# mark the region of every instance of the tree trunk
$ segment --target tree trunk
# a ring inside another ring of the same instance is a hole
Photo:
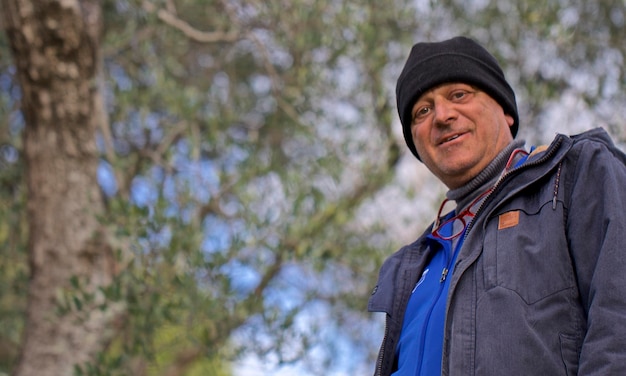
[[[22,111],[25,121],[23,153],[27,168],[30,280],[26,323],[20,356],[14,375],[73,375],[75,365],[89,362],[101,350],[113,316],[111,308],[102,310],[97,307],[104,302],[98,288],[112,282],[113,260],[104,227],[99,220],[105,212],[97,179],[98,154],[95,139],[99,95],[95,81],[99,60],[99,41],[101,25],[101,10],[98,1],[60,0],[1,0],[5,27],[13,53],[16,71],[22,90]]]

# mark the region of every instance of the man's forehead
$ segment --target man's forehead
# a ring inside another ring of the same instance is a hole
[[[455,90],[461,88],[465,88],[477,91],[483,91],[474,85],[462,82],[448,82],[446,83],[439,84],[427,90],[423,93],[417,98],[416,102],[435,93],[440,91]]]

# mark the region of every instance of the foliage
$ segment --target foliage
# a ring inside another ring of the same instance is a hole
[[[104,76],[110,128],[100,134],[103,153],[102,184],[107,197],[111,226],[122,235],[120,254],[121,273],[108,295],[125,300],[129,313],[120,330],[123,335],[110,348],[155,362],[166,352],[158,340],[163,328],[175,327],[182,332],[175,337],[181,353],[169,363],[182,369],[205,356],[234,358],[253,351],[276,358],[278,363],[293,362],[308,354],[311,348],[323,349],[322,341],[336,342],[326,327],[342,332],[361,328],[336,326],[333,311],[365,323],[364,304],[382,255],[389,252],[388,242],[376,250],[351,222],[356,206],[388,181],[399,150],[390,136],[392,112],[382,75],[387,62],[386,44],[379,38],[393,35],[392,13],[367,4],[358,7],[347,2],[301,2],[176,4],[175,13],[170,4],[107,3]],[[328,324],[317,320],[314,313],[326,311]],[[321,355],[328,362],[336,355],[329,351]],[[323,291],[318,284],[321,278],[329,281]],[[373,161],[367,158],[374,151],[381,156]],[[383,24],[387,26],[387,33],[375,32]],[[229,22],[207,15],[222,14]]]

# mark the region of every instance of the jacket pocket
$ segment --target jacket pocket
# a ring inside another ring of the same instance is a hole
[[[483,246],[483,269],[486,289],[501,287],[514,291],[528,304],[532,304],[550,295],[575,286],[575,281],[563,224],[563,208],[560,203],[555,208],[550,200],[537,193],[524,199],[514,200],[489,218]]]

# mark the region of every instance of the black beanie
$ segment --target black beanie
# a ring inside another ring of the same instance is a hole
[[[458,82],[476,86],[485,92],[501,105],[505,113],[513,117],[514,123],[510,128],[513,138],[517,133],[519,121],[514,91],[505,79],[503,72],[495,58],[488,51],[471,39],[463,37],[456,37],[445,41],[433,43],[417,43],[413,47],[397,82],[396,95],[398,111],[403,128],[404,138],[411,152],[419,159],[411,134],[412,108],[419,97],[428,90],[443,83]]]

